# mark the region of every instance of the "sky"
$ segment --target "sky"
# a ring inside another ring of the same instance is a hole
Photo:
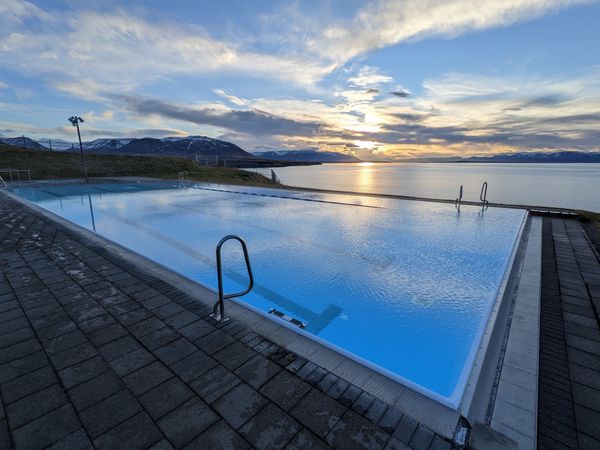
[[[82,139],[200,135],[232,141],[248,151],[315,149],[348,153],[372,160],[411,157],[483,155],[521,151],[600,150],[600,2],[584,0],[383,0],[367,2],[350,0],[164,1],[36,1],[0,0],[0,136],[73,141],[76,133],[66,119],[72,115],[83,116]]]

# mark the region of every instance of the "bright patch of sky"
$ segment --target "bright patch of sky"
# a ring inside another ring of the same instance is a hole
[[[85,138],[202,135],[229,140],[248,150],[311,148],[347,152],[371,159],[411,156],[484,154],[497,152],[571,150],[598,151],[600,144],[600,71],[600,3],[586,0],[417,0],[264,2],[118,1],[87,2],[3,0],[0,4],[0,135],[74,140],[67,118],[75,113],[87,119],[82,129]]]

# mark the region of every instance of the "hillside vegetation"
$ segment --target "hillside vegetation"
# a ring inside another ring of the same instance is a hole
[[[198,167],[188,159],[173,157],[134,156],[118,155],[102,155],[90,153],[86,153],[86,160],[89,177],[134,176],[144,176],[162,178],[177,178],[179,172],[187,170],[191,180],[229,184],[246,184],[259,185],[272,184],[271,180],[259,174],[228,168],[210,168]],[[79,152],[75,153],[41,151],[0,144],[0,168],[27,169],[31,170],[31,179],[57,179],[82,178],[82,166]],[[0,174],[6,179],[5,174]]]

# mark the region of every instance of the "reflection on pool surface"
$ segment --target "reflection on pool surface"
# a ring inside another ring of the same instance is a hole
[[[199,184],[189,188],[167,183],[78,185],[15,189],[16,193],[52,212],[135,251],[211,288],[217,288],[214,248],[220,238],[235,233],[246,239],[255,276],[255,289],[242,300],[262,310],[277,309],[307,324],[306,331],[391,373],[400,380],[454,407],[460,399],[484,326],[507,267],[525,213],[521,210],[463,206],[459,213],[453,205],[389,199]],[[245,265],[239,245],[224,245],[224,280],[226,292],[243,290],[247,283]]]

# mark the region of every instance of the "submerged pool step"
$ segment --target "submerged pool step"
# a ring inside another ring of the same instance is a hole
[[[273,308],[269,310],[269,314],[272,314],[298,327],[302,329],[306,328],[306,323],[304,323],[296,319],[291,317],[280,311],[274,308]]]

